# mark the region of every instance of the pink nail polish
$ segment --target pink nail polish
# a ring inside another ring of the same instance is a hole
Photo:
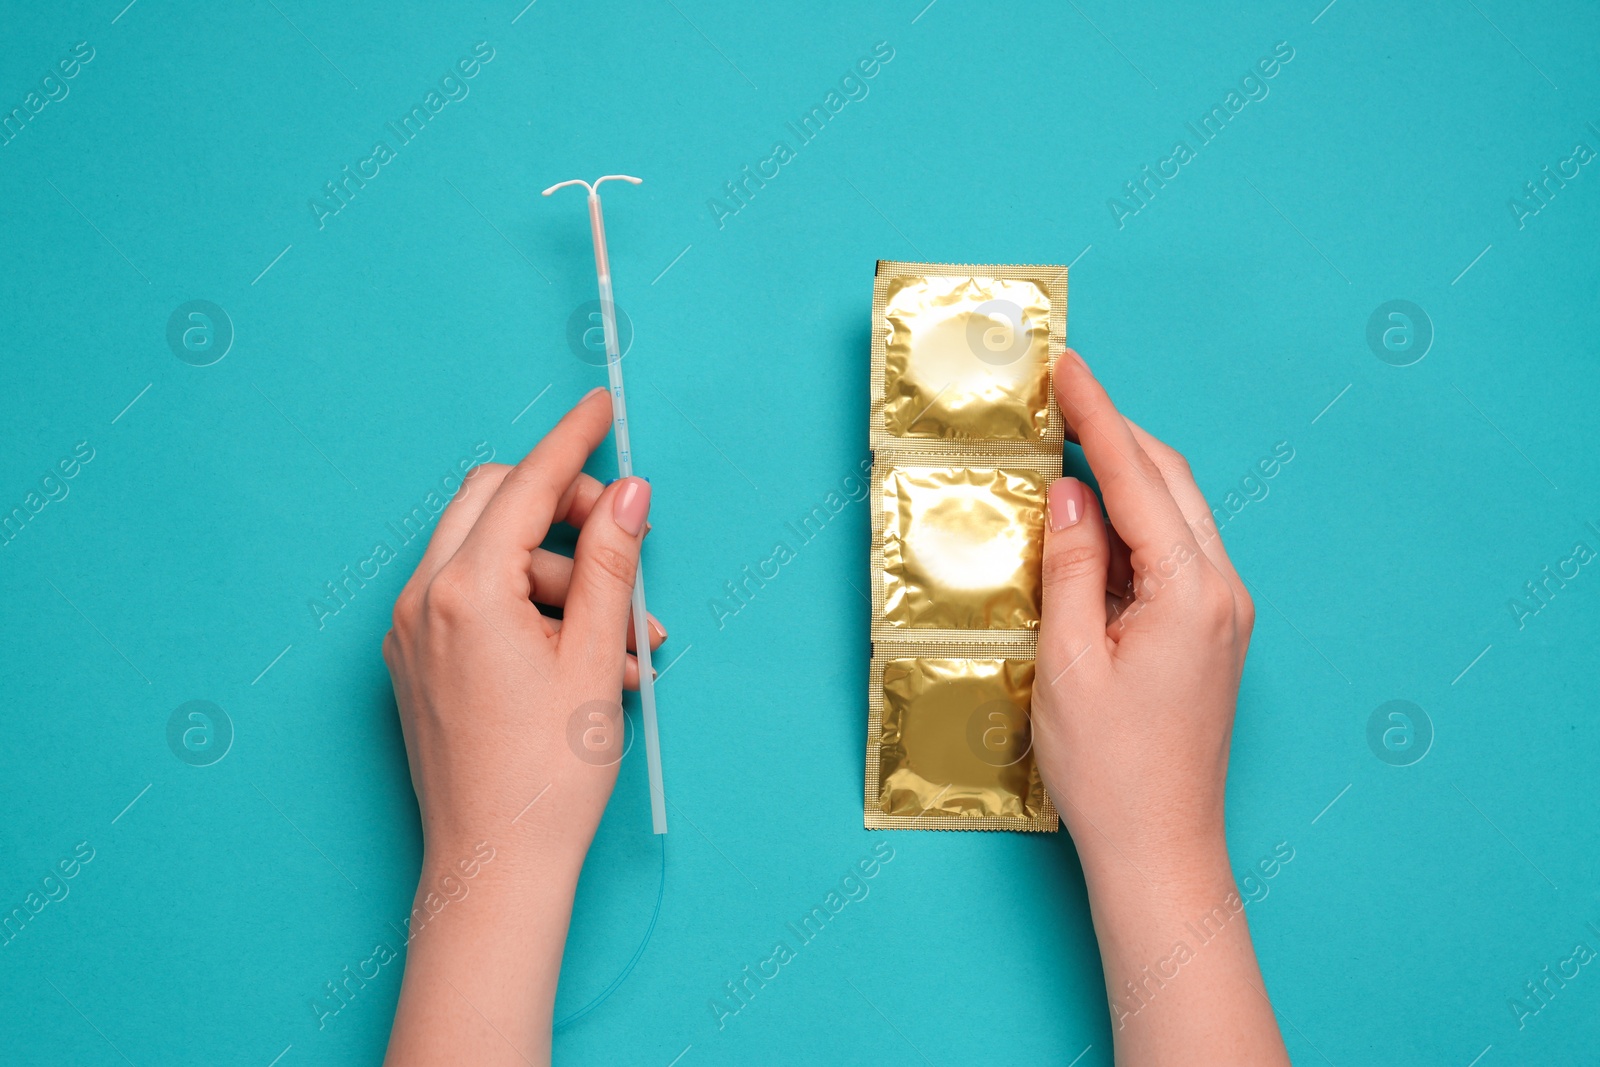
[[[1071,527],[1082,519],[1086,511],[1087,499],[1086,487],[1075,478],[1063,477],[1051,485],[1048,496],[1049,521],[1053,531],[1058,531]]]
[[[644,525],[650,507],[651,491],[649,483],[642,478],[630,477],[622,480],[622,488],[615,498],[614,517],[618,525],[631,536],[638,536]]]

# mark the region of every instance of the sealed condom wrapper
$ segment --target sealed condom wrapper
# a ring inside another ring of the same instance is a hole
[[[1041,603],[1041,565],[1047,486],[1061,475],[1064,424],[1050,387],[1049,362],[1064,347],[1067,273],[1063,267],[952,265],[879,261],[874,289],[869,440],[873,447],[871,640],[864,824],[873,828],[1055,831],[1060,821],[1034,763],[1029,720]]]
[[[886,470],[882,478],[884,616],[889,625],[912,628],[1035,630],[1039,623],[1042,545],[1037,534],[1044,520],[1046,482],[1040,471],[1023,468],[897,467]]]
[[[878,769],[877,810],[885,815],[970,821],[1040,819],[1046,807],[1045,790],[1031,756],[1031,738],[1027,713],[1034,677],[1032,660],[941,657],[903,657],[882,662],[879,671],[883,696],[883,717],[877,755]]]
[[[1044,280],[977,276],[906,275],[889,278],[885,294],[884,418],[889,432],[902,437],[1039,440],[1048,430],[1050,300]]]

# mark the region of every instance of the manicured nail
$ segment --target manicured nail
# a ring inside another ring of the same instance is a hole
[[[1072,477],[1063,477],[1050,486],[1048,501],[1050,526],[1053,531],[1059,531],[1075,525],[1085,515],[1087,502],[1087,490],[1083,483]]]
[[[622,529],[631,536],[638,536],[645,522],[650,507],[651,491],[649,483],[640,478],[630,477],[622,480],[622,488],[615,498],[614,515],[615,520]]]
[[[647,617],[647,627],[655,642],[661,642],[666,640],[668,634],[665,629],[652,614]]]

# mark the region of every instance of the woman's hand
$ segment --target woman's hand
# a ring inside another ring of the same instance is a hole
[[[1226,852],[1224,798],[1229,746],[1240,677],[1254,617],[1252,601],[1223,549],[1209,507],[1180,455],[1122,416],[1082,360],[1070,349],[1053,368],[1057,399],[1105,496],[1109,527],[1091,488],[1065,477],[1050,487],[1043,568],[1043,608],[1032,714],[1035,758],[1080,854],[1102,952],[1119,1064],[1288,1064],[1262,983]]]
[[[610,430],[610,406],[602,389],[583,398],[518,466],[486,465],[475,470],[443,514],[417,570],[396,601],[393,628],[384,641],[423,825],[424,855],[400,1004],[391,1039],[389,1064],[548,1061],[551,1009],[578,873],[613,787],[623,746],[621,690],[638,682],[638,662],[628,653],[630,597],[650,502],[649,482],[630,477],[603,488],[580,469]],[[580,528],[572,559],[539,547],[556,521]],[[563,609],[559,622],[539,612],[537,603]],[[667,635],[652,618],[652,646]]]

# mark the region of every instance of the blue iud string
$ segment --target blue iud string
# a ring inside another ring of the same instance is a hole
[[[545,189],[542,194],[547,197],[556,190],[569,185],[582,185],[588,192],[588,202],[599,290],[619,477],[633,476],[633,467],[614,302],[601,204],[597,188],[607,180],[621,180],[637,185],[642,179],[626,175],[605,175],[590,183],[581,179],[564,181]],[[667,833],[665,797],[660,756],[646,606],[641,565],[637,572],[632,592],[631,607],[640,681],[639,687],[649,783],[653,832],[659,835]]]

